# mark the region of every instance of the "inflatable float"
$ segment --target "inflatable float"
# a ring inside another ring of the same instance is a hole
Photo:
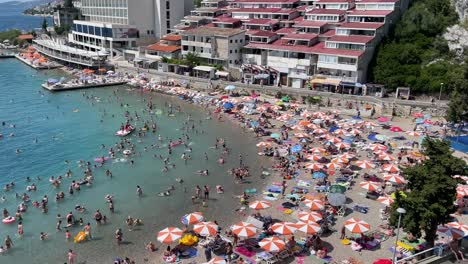
[[[101,163],[106,161],[110,159],[110,157],[103,157],[105,158],[101,157],[97,157],[99,158],[95,158],[94,161],[97,162]]]
[[[16,220],[16,218],[12,216],[9,216],[5,218],[1,221],[5,224],[11,224],[15,222]]]
[[[85,240],[86,236],[86,233],[83,231],[81,231],[75,236],[74,241],[75,243],[79,243]]]
[[[130,155],[131,153],[131,151],[129,150],[124,150],[123,153],[125,155]]]
[[[128,126],[127,129],[119,130],[114,134],[117,136],[119,136],[123,137],[128,135],[134,131],[135,129],[134,127],[130,126]]]
[[[184,142],[182,141],[177,141],[172,143],[171,142],[170,146],[173,147],[180,145]]]

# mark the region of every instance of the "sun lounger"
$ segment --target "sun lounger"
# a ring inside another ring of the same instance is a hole
[[[267,189],[268,192],[277,193],[281,193],[282,189],[281,191],[281,187],[275,186],[269,186]]]
[[[247,223],[251,223],[252,224],[257,228],[261,230],[262,228],[263,230],[264,222],[261,221],[253,217],[249,216],[246,221]]]

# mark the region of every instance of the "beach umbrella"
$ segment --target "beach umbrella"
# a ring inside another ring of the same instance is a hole
[[[314,179],[322,179],[326,177],[326,175],[322,172],[314,172],[312,176],[313,176]]]
[[[277,120],[282,121],[287,121],[291,119],[292,117],[292,115],[288,114],[284,114],[276,118]]]
[[[351,145],[341,142],[337,143],[336,142],[335,146],[340,149],[343,149],[351,147],[349,146]]]
[[[303,202],[304,205],[308,208],[314,211],[316,211],[323,210],[325,207],[325,203],[321,200],[316,199],[312,200],[305,199]]]
[[[309,137],[309,135],[305,133],[295,133],[294,136],[300,138],[304,138]]]
[[[303,211],[298,213],[298,219],[303,222],[307,222],[311,221],[316,222],[322,220],[323,218],[321,214],[316,212],[305,212]]]
[[[258,243],[261,248],[269,252],[278,252],[284,249],[286,244],[283,240],[275,236],[271,237],[268,237],[263,239],[259,242]]]
[[[458,186],[456,189],[457,198],[462,198],[468,196],[468,187],[466,186]]]
[[[337,130],[333,131],[333,134],[339,135],[343,135],[347,132],[345,130],[341,129],[335,129]]]
[[[334,137],[330,137],[327,141],[332,143],[336,145],[342,141],[340,138]]]
[[[363,132],[357,129],[351,129],[349,133],[351,134],[358,135],[362,133]]]
[[[305,126],[310,129],[317,129],[318,128],[317,125],[316,125],[312,123],[309,124]]]
[[[271,109],[277,111],[282,109],[282,106],[274,105],[270,107]]]
[[[456,239],[458,239],[465,236],[465,232],[461,231],[463,230],[458,229],[448,226],[438,226],[437,232],[452,237]]]
[[[381,144],[373,143],[375,144],[370,144],[365,148],[367,148],[373,151],[384,150],[388,149],[387,148],[387,146]]]
[[[333,185],[331,185],[329,191],[331,193],[338,193],[342,194],[345,193],[346,189],[346,187],[341,185],[335,184]]]
[[[381,123],[385,123],[389,121],[389,119],[385,117],[380,117],[376,120]]]
[[[324,167],[323,166],[322,164],[314,163],[309,163],[305,165],[306,170],[307,169],[310,169],[316,171],[320,170]]]
[[[387,141],[388,139],[388,137],[384,135],[380,134],[376,134],[378,135],[375,135],[375,138],[380,141]]]
[[[390,197],[385,196],[381,196],[377,198],[377,202],[378,201],[383,204],[387,206],[391,206],[391,205],[394,201],[395,200]]]
[[[327,197],[328,202],[333,206],[340,206],[344,205],[347,199],[345,195],[341,193],[330,193]]]
[[[327,151],[323,148],[317,147],[313,147],[315,148],[311,148],[309,151],[309,152],[316,153],[323,153]]]
[[[329,132],[325,129],[321,128],[316,128],[318,129],[314,129],[313,132],[315,134],[323,134]]]
[[[355,162],[356,166],[357,166],[364,169],[370,169],[376,166],[370,161],[368,160],[359,160]]]
[[[306,118],[310,117],[313,115],[311,113],[306,110],[307,111],[303,111],[300,115],[301,117]]]
[[[406,182],[404,178],[401,176],[393,174],[388,174],[390,175],[384,175],[383,178],[386,182],[387,181],[392,182],[398,184],[402,184]]]
[[[204,218],[201,212],[194,212],[183,216],[182,219],[182,223],[186,225],[198,223],[204,220]]]
[[[301,120],[300,122],[299,120],[299,125],[304,126],[306,126],[310,124],[311,123],[307,120]]]
[[[299,125],[295,125],[290,128],[293,130],[302,130],[300,131],[304,130],[303,126]]]
[[[249,238],[255,236],[257,231],[257,229],[253,224],[245,222],[241,222],[232,226],[231,227],[232,233],[238,236],[239,237],[245,238]]]
[[[394,126],[390,128],[390,131],[395,132],[402,132],[403,131],[400,127],[396,126]]]
[[[272,146],[271,143],[267,142],[260,142],[255,145],[258,147],[270,147]]]
[[[249,207],[256,210],[260,210],[269,208],[273,205],[271,203],[267,201],[257,200],[250,203],[249,202]]]
[[[370,225],[366,222],[362,220],[358,219],[357,219],[353,217],[353,218],[346,220],[344,224],[346,229],[347,229],[353,233],[361,234],[369,230],[370,229]]]
[[[160,242],[166,244],[170,244],[174,242],[182,237],[183,231],[180,229],[176,227],[168,227],[158,232],[157,239]]]
[[[219,227],[213,222],[201,222],[199,223],[194,225],[194,232],[202,236],[213,236],[217,234]]]
[[[386,164],[384,165],[383,166],[383,170],[391,173],[396,173],[400,171],[400,169],[396,166],[392,164]]]
[[[336,163],[341,163],[345,164],[349,162],[349,160],[345,158],[338,157],[333,159],[332,158],[331,162]]]
[[[351,159],[355,157],[353,154],[347,153],[345,153],[341,155],[340,154],[339,158],[347,159]]]
[[[320,231],[321,227],[320,225],[315,222],[304,222],[300,221],[296,223],[298,229],[297,230],[302,232],[306,234],[315,234]]]
[[[385,153],[384,154],[380,154],[379,157],[380,160],[391,161],[395,160],[395,159],[392,155]]]
[[[419,137],[421,134],[419,132],[413,131],[407,131],[406,134],[410,135],[408,136]]]
[[[370,181],[364,181],[359,184],[359,185],[363,188],[369,191],[374,191],[378,190],[381,186],[378,183]]]
[[[268,108],[264,106],[258,106],[256,109],[257,111],[262,112],[267,111]]]
[[[290,235],[294,233],[297,229],[297,228],[296,224],[289,222],[280,222],[273,224],[271,227],[272,231],[278,234],[285,235]]]
[[[226,109],[230,109],[234,108],[234,107],[233,103],[229,102],[227,102],[223,104],[223,108]]]
[[[328,163],[326,166],[328,169],[333,171],[337,169],[341,168],[341,166],[339,164],[335,163]]]
[[[416,118],[421,118],[425,116],[422,114],[423,113],[418,112],[414,113],[411,115]]]
[[[305,158],[309,160],[312,160],[317,161],[321,159],[322,157],[322,156],[314,154],[308,154],[310,155],[306,155]]]
[[[204,263],[205,264],[227,264],[227,262],[224,258],[216,256],[209,261]]]
[[[453,228],[458,229],[464,232],[464,233],[468,233],[468,225],[460,223],[461,222],[450,222],[445,225]]]
[[[291,147],[291,152],[293,153],[297,153],[301,151],[302,150],[302,146],[300,145],[295,145]]]
[[[233,85],[227,85],[224,89],[228,91],[231,91],[236,89],[237,88]]]

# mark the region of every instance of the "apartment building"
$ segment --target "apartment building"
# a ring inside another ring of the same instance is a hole
[[[140,0],[136,1],[128,0],[82,0],[80,8],[84,18],[81,20],[75,20],[72,28],[72,32],[69,36],[69,41],[75,45],[81,48],[94,51],[100,50],[109,52],[111,56],[121,52],[125,49],[152,42],[171,32],[171,28],[179,22],[185,15],[189,14],[193,6],[192,0]]]
[[[241,50],[245,43],[245,31],[238,28],[234,29],[228,28],[206,27],[200,27],[184,31],[181,33],[182,39],[182,55],[186,55],[189,53],[194,53],[198,56],[206,60],[207,63],[221,65],[225,67],[240,67],[242,55],[241,54]]]

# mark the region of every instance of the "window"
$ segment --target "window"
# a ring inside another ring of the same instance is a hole
[[[238,40],[236,38],[235,43],[238,43]]]
[[[230,39],[230,43],[232,43],[232,39]]]
[[[188,46],[184,45],[183,47],[182,45],[182,49],[185,51],[187,51],[188,50]]]
[[[324,55],[319,55],[318,60],[319,62],[326,63],[331,63],[335,64],[338,63],[338,58],[336,56]]]
[[[171,32],[170,28],[169,30],[168,28],[166,31],[167,34],[170,34]]]
[[[240,39],[240,43],[243,43],[243,41],[244,40]]]
[[[229,64],[232,64],[232,60],[229,60]]]
[[[166,11],[166,18],[169,19],[170,17],[170,11]]]
[[[166,9],[170,9],[170,2],[168,1],[166,1]]]
[[[170,22],[170,20],[167,20],[166,23],[166,27],[169,28],[171,27]]]
[[[235,51],[236,55],[238,52],[237,48]]]
[[[229,53],[232,54],[232,50],[229,50]]]
[[[150,34],[150,30],[147,30],[147,34],[149,35]]]

